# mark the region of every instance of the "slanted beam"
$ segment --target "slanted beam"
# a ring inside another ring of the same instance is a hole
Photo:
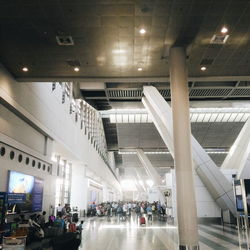
[[[136,151],[139,159],[145,169],[152,179],[154,183],[155,183],[158,190],[160,194],[160,201],[163,203],[165,203],[166,200],[165,199],[163,192],[159,187],[162,183],[161,184],[161,179],[159,175],[148,158],[145,154],[142,149],[137,149]]]
[[[221,169],[236,169],[238,173],[239,174],[237,174],[239,178],[250,178],[250,167],[249,163],[250,153],[250,118],[248,118],[248,119],[241,130],[237,138],[231,148],[221,167]]]
[[[204,149],[201,146],[196,139],[192,135],[191,140],[192,150],[195,169],[198,175],[212,196],[219,206],[223,209],[229,209],[235,215],[235,209],[232,186]],[[172,124],[171,109],[168,103],[164,99],[155,87],[151,86],[144,86],[144,96],[142,101],[145,107],[148,111],[158,131],[169,150],[174,159],[173,148],[173,131]]]

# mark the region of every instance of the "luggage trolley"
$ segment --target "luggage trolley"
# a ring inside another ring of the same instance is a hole
[[[25,250],[26,242],[26,237],[28,236],[13,236],[11,237],[3,237],[3,241],[2,248],[4,250]]]

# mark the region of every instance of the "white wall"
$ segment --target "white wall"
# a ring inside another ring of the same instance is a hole
[[[71,192],[71,196],[70,203],[73,207],[77,206],[80,210],[87,209],[87,204],[88,186],[88,182],[86,177],[85,174],[86,167],[81,165],[73,164],[72,167],[72,173]]]
[[[155,201],[160,201],[160,197],[161,197],[160,191],[156,188],[152,187],[153,188],[148,188],[148,194],[147,192],[148,196],[148,201],[151,203]]]
[[[195,174],[194,177],[194,181],[196,197],[197,212],[197,216],[200,218],[207,217],[219,217],[221,216],[220,211],[220,209],[205,187],[197,174]],[[176,205],[177,207],[176,200],[176,189],[175,178],[175,174],[174,170],[171,170],[171,173],[167,175],[166,181],[167,187],[172,189],[172,200],[173,212],[173,216],[176,217]],[[172,175],[172,179],[171,181],[171,177]]]
[[[50,206],[54,207],[55,197],[55,178],[54,174],[55,172],[55,168],[56,167],[52,166],[52,172],[47,171],[49,165],[51,168],[50,162],[43,161],[42,159],[34,157],[30,155],[20,151],[12,147],[2,143],[0,143],[0,148],[5,146],[6,151],[5,155],[0,157],[0,192],[6,192],[7,190],[8,174],[8,170],[12,170],[26,174],[41,178],[44,180],[43,201],[43,210],[45,210],[48,214],[50,210]],[[14,151],[15,155],[13,160],[10,159],[9,154],[10,156],[10,151]],[[23,158],[21,164],[18,160],[18,155],[22,154]],[[26,157],[30,158],[28,166],[25,161]],[[38,162],[42,163],[41,164],[41,168],[38,170]],[[32,166],[32,161],[35,160],[35,167]],[[43,170],[43,165],[44,163],[47,169]]]
[[[202,182],[197,174],[194,175],[195,187],[196,196],[197,208],[197,216],[200,217],[219,217],[221,216],[220,209],[219,207],[210,194],[207,189]]]
[[[0,132],[31,148],[41,154],[44,154],[45,144],[45,136],[40,133],[25,122],[22,120],[8,109],[1,104],[0,105]]]
[[[61,88],[57,87],[55,91],[52,92],[52,83],[18,83],[10,77],[4,68],[0,67],[0,98],[3,99],[24,116],[40,128],[47,134],[56,141],[55,147],[52,150],[60,151],[60,155],[65,155],[70,159],[87,165],[93,173],[100,177],[118,190],[120,190],[120,185],[86,136],[80,128],[80,122],[76,123],[74,120],[74,115],[69,115],[69,101],[66,97],[66,102],[62,105],[62,93]],[[61,154],[62,150],[64,154]]]

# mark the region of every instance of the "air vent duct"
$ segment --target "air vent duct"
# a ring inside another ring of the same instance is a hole
[[[212,64],[214,60],[215,59],[202,59],[201,63],[199,64],[202,65],[206,65],[204,66],[212,65]]]
[[[213,35],[212,40],[211,38],[210,44],[225,44],[229,37],[229,35]]]
[[[67,64],[72,67],[80,67],[81,65],[79,61],[80,60],[67,60]]]
[[[74,42],[72,37],[71,36],[59,35],[61,36],[56,36],[56,38],[58,45],[63,46],[70,46],[74,45]]]

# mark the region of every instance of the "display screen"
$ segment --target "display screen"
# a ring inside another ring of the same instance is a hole
[[[249,216],[250,212],[250,179],[245,179],[244,182],[245,187],[246,199],[248,214]]]
[[[243,200],[242,195],[242,189],[240,180],[234,180],[234,189],[236,201],[236,208],[238,212],[244,212]]]
[[[14,171],[9,171],[8,194],[8,200],[9,208],[10,212],[29,212],[42,211],[43,189],[43,180],[30,175],[29,175]]]

